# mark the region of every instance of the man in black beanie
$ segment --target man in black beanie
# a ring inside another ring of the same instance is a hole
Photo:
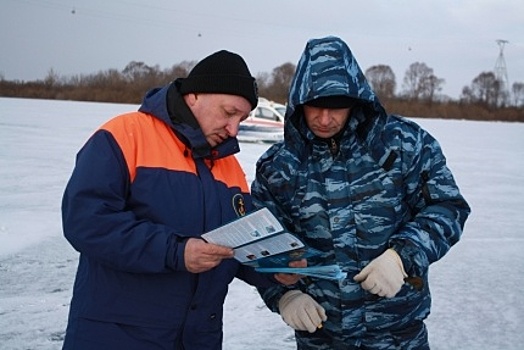
[[[219,51],[201,60],[186,78],[176,80],[167,86],[149,91],[138,111],[114,117],[104,124],[92,135],[77,155],[76,164],[63,196],[62,213],[64,236],[80,254],[63,349],[127,349],[221,349],[223,304],[229,284],[235,276],[256,287],[269,287],[278,283],[293,284],[299,280],[297,275],[262,275],[233,259],[233,249],[207,243],[200,238],[202,234],[225,224],[252,210],[251,198],[243,171],[235,155],[240,150],[236,137],[239,125],[257,105],[256,83],[243,59],[235,53]]]

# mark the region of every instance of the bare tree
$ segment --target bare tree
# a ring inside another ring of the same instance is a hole
[[[365,75],[368,81],[375,92],[379,97],[381,99],[385,100],[393,98],[395,96],[396,82],[396,78],[394,73],[390,66],[386,65],[375,65],[365,70]]]
[[[123,69],[122,73],[127,80],[135,84],[142,84],[146,82],[156,81],[160,75],[160,70],[158,66],[149,66],[142,62],[132,61]]]
[[[442,90],[442,86],[441,86],[445,81],[444,79],[436,77],[435,75],[431,74],[432,75],[428,76],[426,81],[425,82],[424,99],[431,102],[435,101],[437,97],[437,93],[441,91]]]
[[[53,87],[59,84],[60,80],[60,76],[56,73],[54,69],[50,68],[52,69],[49,69],[44,81],[45,86],[50,87],[48,88]]]
[[[460,101],[463,103],[468,104],[475,103],[475,96],[471,87],[469,86],[464,86],[462,90],[462,93],[460,97]]]
[[[431,102],[435,100],[436,94],[442,90],[441,86],[446,80],[436,77],[433,73],[433,69],[427,66],[425,63],[416,62],[411,64],[405,74],[403,81],[405,95],[409,98],[417,100],[423,100]]]
[[[514,82],[512,86],[512,91],[514,100],[514,104],[517,108],[518,107],[524,106],[524,83],[520,82]]]
[[[482,72],[472,82],[470,87],[465,87],[461,98],[463,101],[471,103],[478,103],[483,104],[489,107],[495,107],[499,106],[504,97],[504,93],[502,83],[498,80],[493,72]]]
[[[287,100],[288,91],[294,74],[297,67],[292,63],[288,62],[281,65],[273,69],[272,73],[271,86],[271,91],[272,93],[270,97],[273,100],[281,102]]]
[[[264,97],[272,100],[272,96],[270,96],[271,89],[270,88],[270,77],[269,73],[265,72],[259,72],[258,74],[257,72],[256,80],[258,91],[259,96]]]
[[[170,69],[165,72],[166,75],[169,79],[174,80],[178,78],[183,78],[187,77],[187,76],[191,70],[197,63],[197,61],[192,60],[194,61],[184,61],[180,63],[173,65]]]

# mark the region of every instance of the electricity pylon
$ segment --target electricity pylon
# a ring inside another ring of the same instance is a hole
[[[505,43],[506,44],[510,42],[506,40],[498,39],[496,41],[500,48],[499,55],[496,61],[495,66],[495,77],[502,83],[502,87],[505,93],[509,93],[509,83],[506,65],[503,53]]]

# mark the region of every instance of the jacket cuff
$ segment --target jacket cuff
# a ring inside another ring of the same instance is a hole
[[[390,248],[396,252],[400,258],[402,262],[405,272],[410,276],[414,274],[413,268],[413,264],[414,258],[413,260],[414,253],[413,248],[405,241],[395,241],[390,244]]]
[[[166,266],[171,269],[175,271],[188,271],[185,265],[185,261],[184,256],[187,239],[179,237],[173,235],[169,243],[168,251],[166,257]]]

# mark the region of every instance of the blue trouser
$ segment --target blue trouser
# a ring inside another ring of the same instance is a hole
[[[300,350],[360,350],[429,350],[428,336],[425,324],[421,321],[416,321],[411,325],[401,330],[391,331],[384,331],[379,333],[371,332],[366,333],[363,337],[356,339],[352,338],[346,339],[331,337],[321,330],[311,334],[299,331],[296,332],[297,349]]]
[[[180,344],[175,344],[175,339],[181,339],[173,329],[161,328],[149,328],[105,322],[101,322],[87,319],[75,318],[68,326],[63,345],[63,350],[147,350],[180,350],[184,347]]]

